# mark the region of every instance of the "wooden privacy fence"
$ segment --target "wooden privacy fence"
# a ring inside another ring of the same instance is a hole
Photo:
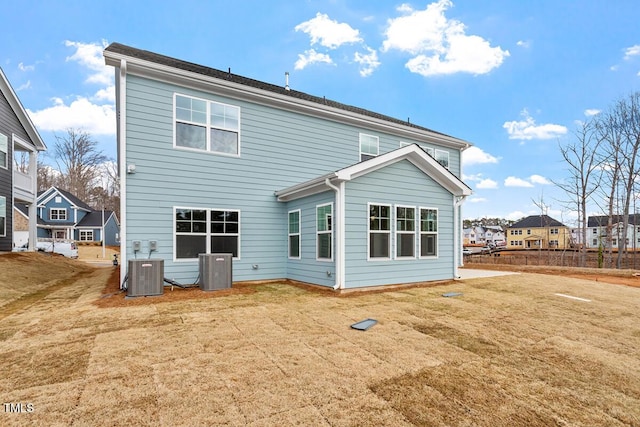
[[[579,267],[579,252],[571,250],[543,250],[541,251],[500,251],[489,254],[479,254],[465,255],[464,258],[465,263],[483,264],[512,265],[551,266]],[[583,267],[596,268],[602,267],[607,268],[615,268],[617,261],[617,253],[613,253],[610,258],[607,252],[603,254],[602,266],[598,264],[598,252],[588,252],[586,255],[586,263]],[[624,254],[621,268],[626,269],[640,269],[640,252],[629,252]]]

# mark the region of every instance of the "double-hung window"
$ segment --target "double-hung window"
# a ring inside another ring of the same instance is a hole
[[[65,208],[51,208],[50,211],[50,220],[66,220],[67,218],[67,212]]]
[[[0,196],[0,237],[5,237],[6,235],[6,212],[7,208],[6,203],[6,197]]]
[[[332,216],[333,204],[329,203],[330,204],[318,205],[316,209],[317,257],[318,260],[332,260]]]
[[[0,167],[5,169],[8,168],[8,138],[5,134],[0,134]]]
[[[379,152],[379,137],[360,133],[359,137],[360,151],[360,161],[368,160],[378,156]]]
[[[236,156],[240,154],[240,111],[239,107],[182,95],[175,94],[175,146],[186,148]]]
[[[228,210],[193,208],[175,208],[175,259],[197,259],[200,253],[231,253],[235,259],[239,257],[240,239],[240,212],[236,210]]]
[[[79,240],[82,241],[92,241],[94,240],[93,235],[93,230],[80,230],[79,233]]]
[[[449,152],[444,150],[440,150],[436,149],[435,152],[435,157],[434,157],[436,161],[446,168],[449,168]]]
[[[300,235],[300,210],[296,210],[288,212],[288,235],[289,245],[288,254],[289,258],[300,259],[300,248],[301,244]]]
[[[391,205],[373,204],[369,203],[369,219],[368,223],[369,245],[368,251],[369,259],[390,259],[391,227]]]
[[[410,207],[396,206],[396,258],[415,258],[415,242],[416,228],[415,207]]]
[[[438,255],[438,246],[437,242],[438,238],[438,210],[430,208],[420,208],[420,257],[434,257]]]

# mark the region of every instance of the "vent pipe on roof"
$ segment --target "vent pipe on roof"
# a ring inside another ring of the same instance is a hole
[[[289,83],[289,71],[285,72],[285,90],[289,91],[290,90]]]

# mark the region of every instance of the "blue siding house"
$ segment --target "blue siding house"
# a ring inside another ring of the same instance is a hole
[[[24,203],[32,214],[27,231],[30,250],[34,250],[36,231],[37,165],[38,152],[46,150],[46,147],[1,68],[0,71],[0,251],[12,251],[14,244],[14,232],[13,209],[14,203]],[[19,168],[14,158],[21,159]]]
[[[164,259],[165,276],[184,283],[194,283],[198,275],[198,253],[232,253],[234,282],[288,279],[339,289],[445,280],[456,277],[461,258],[461,204],[472,190],[460,180],[462,151],[470,146],[468,142],[407,122],[298,91],[115,43],[104,49],[106,64],[115,67],[118,122],[118,155],[121,183],[121,256],[123,261],[142,256]]]
[[[38,194],[37,203],[37,237],[42,239],[71,240],[82,242],[102,242],[104,229],[105,245],[115,246],[119,245],[119,222],[114,212],[109,210],[95,210],[71,193],[54,186]],[[29,216],[24,204],[16,204],[16,208],[20,210],[24,215]]]

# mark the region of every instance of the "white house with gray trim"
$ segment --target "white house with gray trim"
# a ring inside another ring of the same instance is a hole
[[[233,281],[288,279],[339,289],[441,280],[455,278],[461,259],[462,224],[460,212],[462,202],[472,191],[461,180],[461,152],[470,146],[468,142],[404,121],[268,83],[115,43],[104,49],[106,64],[115,67],[118,126],[118,153],[121,178],[121,255],[124,267],[128,258],[164,258],[165,277],[184,283],[194,283],[198,275],[198,253],[233,253]]]

